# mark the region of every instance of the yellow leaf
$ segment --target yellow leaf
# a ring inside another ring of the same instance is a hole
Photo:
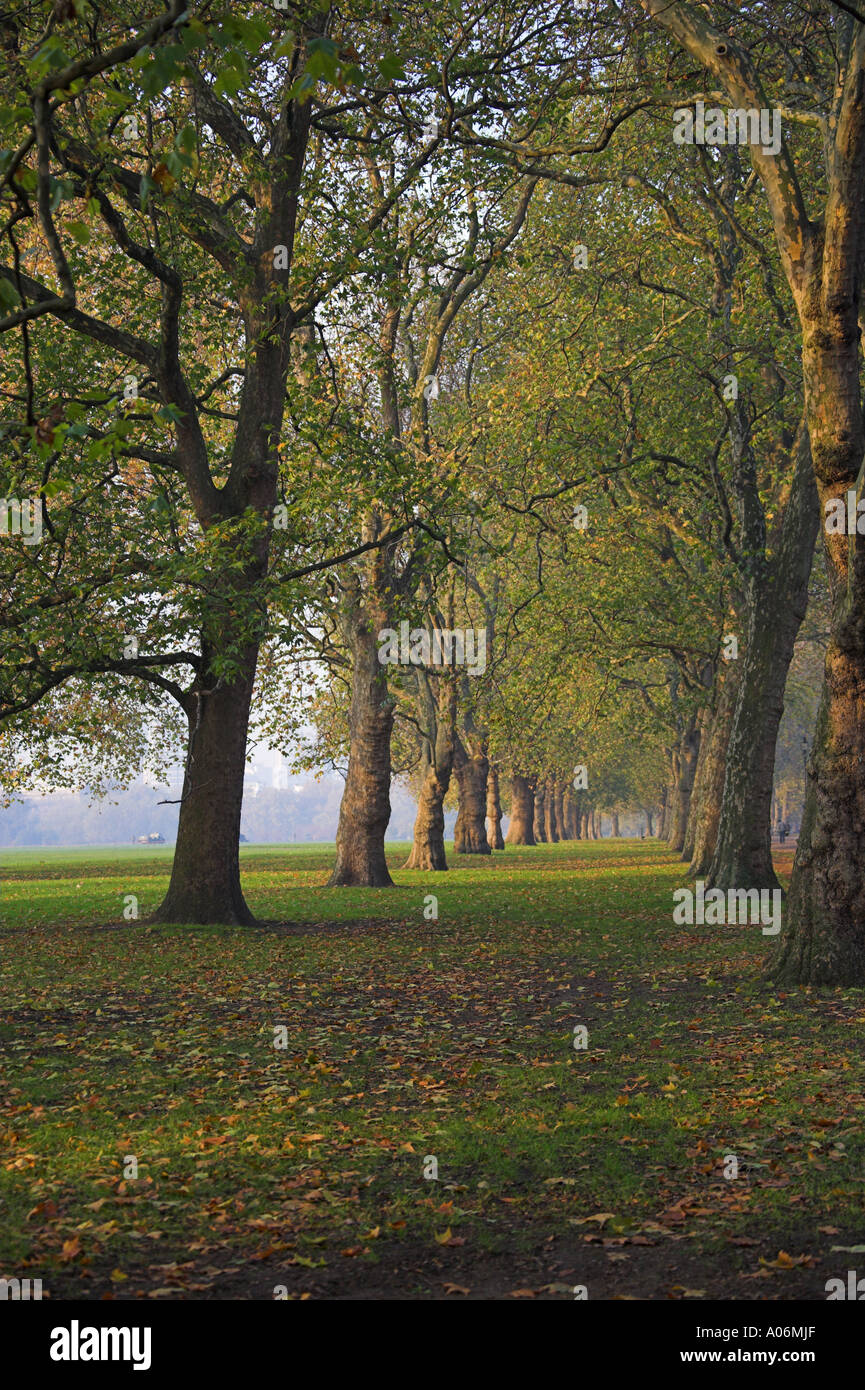
[[[615,1219],[615,1213],[609,1212],[600,1212],[585,1218],[585,1222],[594,1222],[601,1226],[610,1220]]]
[[[153,178],[165,192],[170,192],[177,182],[164,163],[160,162],[155,167],[153,173]]]

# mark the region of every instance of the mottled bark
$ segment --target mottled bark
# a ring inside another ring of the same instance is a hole
[[[489,844],[493,850],[504,850],[505,844],[501,827],[502,812],[500,798],[498,770],[491,765],[488,771],[486,813]]]
[[[715,709],[705,739],[705,758],[702,743],[699,776],[699,795],[695,798],[697,807],[689,875],[704,878],[709,870],[715,849],[720,818],[726,768],[726,753],[732,725],[741,671],[740,662],[731,662],[723,665],[719,678]]]
[[[699,713],[698,722],[700,734],[700,741],[689,807],[687,824],[683,846],[680,857],[688,863],[692,858],[696,832],[696,824],[703,793],[703,787],[709,742],[713,720],[711,707],[706,706]]]
[[[447,869],[444,835],[444,800],[450,784],[453,764],[456,700],[454,684],[439,677],[434,683],[424,671],[416,672],[417,688],[418,721],[422,732],[422,780],[414,829],[412,849],[404,868],[443,871]]]
[[[692,716],[682,736],[678,751],[678,766],[679,774],[675,792],[673,814],[669,840],[672,851],[681,852],[684,844],[700,741],[699,725],[696,716]]]
[[[403,868],[442,871],[448,870],[444,840],[445,821],[443,804],[448,788],[449,779],[445,782],[432,762],[426,761],[418,799],[418,807],[414,825],[412,850]]]
[[[385,835],[391,812],[389,793],[391,776],[390,747],[394,709],[388,690],[385,667],[379,663],[377,633],[387,625],[384,611],[353,604],[344,616],[344,626],[352,651],[352,678],[349,720],[350,745],[348,767],[340,811],[336,842],[336,861],[328,886],[393,886],[385,855]]]
[[[454,775],[457,783],[459,811],[454,831],[454,851],[463,854],[490,854],[491,850],[486,831],[486,804],[488,761],[485,751],[477,744],[473,750],[468,750],[460,737],[456,735],[454,757]]]
[[[805,805],[786,908],[778,958],[772,973],[777,982],[865,987],[865,879],[861,870],[865,859],[865,796],[860,773],[865,759],[865,666],[858,651],[845,649],[834,639],[826,660],[825,685],[808,770]]]
[[[739,887],[775,889],[778,885],[771,858],[771,808],[777,735],[784,706],[784,689],[798,631],[805,614],[812,558],[819,522],[819,507],[805,428],[800,430],[796,451],[796,467],[784,515],[780,542],[774,562],[755,578],[750,587],[748,625],[735,711],[727,749],[725,783],[716,845],[706,885],[726,890]]]
[[[661,823],[659,836],[662,840],[669,841],[673,818],[673,810],[675,802],[675,789],[678,778],[678,755],[674,749],[668,755],[671,781],[663,788],[661,811]]]
[[[239,840],[249,715],[256,665],[256,648],[248,648],[241,661],[242,675],[230,683],[215,680],[202,687],[194,687],[187,699],[189,740],[175,850],[168,890],[151,921],[196,924],[251,924],[254,919],[242,894],[239,866]]]
[[[534,809],[534,793],[531,779],[516,773],[511,779],[511,797],[510,820],[505,842],[508,845],[532,845],[536,843],[533,829]]]
[[[539,780],[534,792],[533,825],[533,834],[536,843],[547,843],[545,805],[546,797],[545,784]]]
[[[618,813],[614,812],[611,815],[611,832],[613,837],[618,838],[620,837],[620,830],[619,817]]]
[[[826,654],[823,690],[812,751],[808,762],[805,804],[774,975],[776,982],[865,987],[865,786],[865,536],[828,533],[822,529],[832,603],[831,631]],[[856,488],[865,442],[859,392],[858,299],[836,303],[832,316],[806,327],[803,357],[810,437],[822,517],[833,500]],[[857,205],[856,216],[861,221],[864,209]]]
[[[807,208],[797,180],[793,156],[786,146],[777,160],[754,147],[749,154],[767,197],[781,260],[802,328],[802,371],[808,429],[822,517],[836,500],[845,501],[849,489],[859,498],[865,438],[861,393],[862,269],[865,258],[865,27],[845,17],[836,54],[838,65],[825,146],[823,203]],[[865,882],[861,870],[865,836],[865,540],[856,533],[823,534],[833,603],[821,708],[807,778],[806,801],[774,978],[777,982],[865,986]],[[699,7],[662,0],[640,0],[645,11],[698,62],[737,107],[760,107],[764,101],[754,57],[737,38],[711,24]]]

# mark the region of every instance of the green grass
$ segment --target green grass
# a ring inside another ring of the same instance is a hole
[[[455,858],[448,874],[402,872],[407,846],[388,845],[393,890],[327,889],[333,846],[243,846],[244,889],[262,928],[155,927],[122,918],[124,899],[134,893],[143,915],[161,899],[170,865],[171,847],[4,852],[0,941],[0,1273],[29,1273],[63,1294],[209,1292],[230,1277],[273,1284],[272,1268],[304,1278],[363,1281],[364,1266],[392,1265],[413,1251],[473,1260],[499,1253],[515,1261],[552,1240],[673,1251],[682,1236],[713,1265],[703,1284],[753,1274],[784,1280],[786,1271],[758,1265],[784,1249],[803,1262],[792,1270],[821,1296],[825,1275],[810,1267],[836,1244],[862,1240],[865,1145],[862,1111],[864,1000],[855,992],[800,992],[780,998],[759,983],[767,943],[758,929],[674,927],[671,890],[681,882],[681,864],[653,842],[607,842],[509,850],[488,860]],[[736,1182],[722,1176],[729,1152],[743,1165]],[[574,1026],[588,1027],[588,1049],[574,1051]],[[125,1155],[137,1156],[139,1178],[123,1179]],[[422,914],[429,893],[438,896],[438,921]],[[438,1160],[438,1182],[422,1176],[427,1155]],[[287,1027],[287,1049],[273,1048],[275,1026]]]

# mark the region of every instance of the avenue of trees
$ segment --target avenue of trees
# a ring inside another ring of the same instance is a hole
[[[769,837],[802,791],[802,729],[808,740],[801,832],[771,975],[783,983],[865,985],[865,540],[823,518],[855,511],[863,489],[862,272],[865,265],[865,12],[823,0],[510,2],[181,4],[27,0],[0,9],[0,396],[3,632],[0,707],[4,791],[83,782],[99,790],[183,754],[185,772],[171,879],[158,921],[249,924],[238,856],[244,769],[255,738],[346,774],[331,885],[390,885],[384,847],[393,777],[409,779],[419,806],[407,868],[446,871],[445,808],[457,807],[454,855],[507,854],[510,846],[594,837],[634,815],[681,856],[683,871],[718,888],[776,888]],[[709,120],[708,108],[773,117],[779,140],[679,142],[683,108]]]

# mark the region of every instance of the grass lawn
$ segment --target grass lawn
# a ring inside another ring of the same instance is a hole
[[[653,841],[607,841],[510,850],[486,860],[454,856],[448,874],[402,872],[407,846],[388,845],[394,890],[327,889],[333,846],[242,847],[245,892],[262,925],[253,929],[150,926],[123,918],[124,901],[135,894],[144,918],[166,885],[171,848],[4,851],[0,950],[0,1276],[40,1277],[49,1297],[273,1298],[278,1287],[292,1297],[574,1297],[573,1285],[586,1285],[589,1298],[825,1299],[825,1280],[865,1265],[865,997],[855,991],[802,991],[780,996],[759,981],[769,943],[758,928],[673,926],[671,890],[682,882],[682,864]],[[438,921],[423,917],[426,894],[438,897]],[[588,1028],[587,1048],[576,1051],[574,1028]]]

